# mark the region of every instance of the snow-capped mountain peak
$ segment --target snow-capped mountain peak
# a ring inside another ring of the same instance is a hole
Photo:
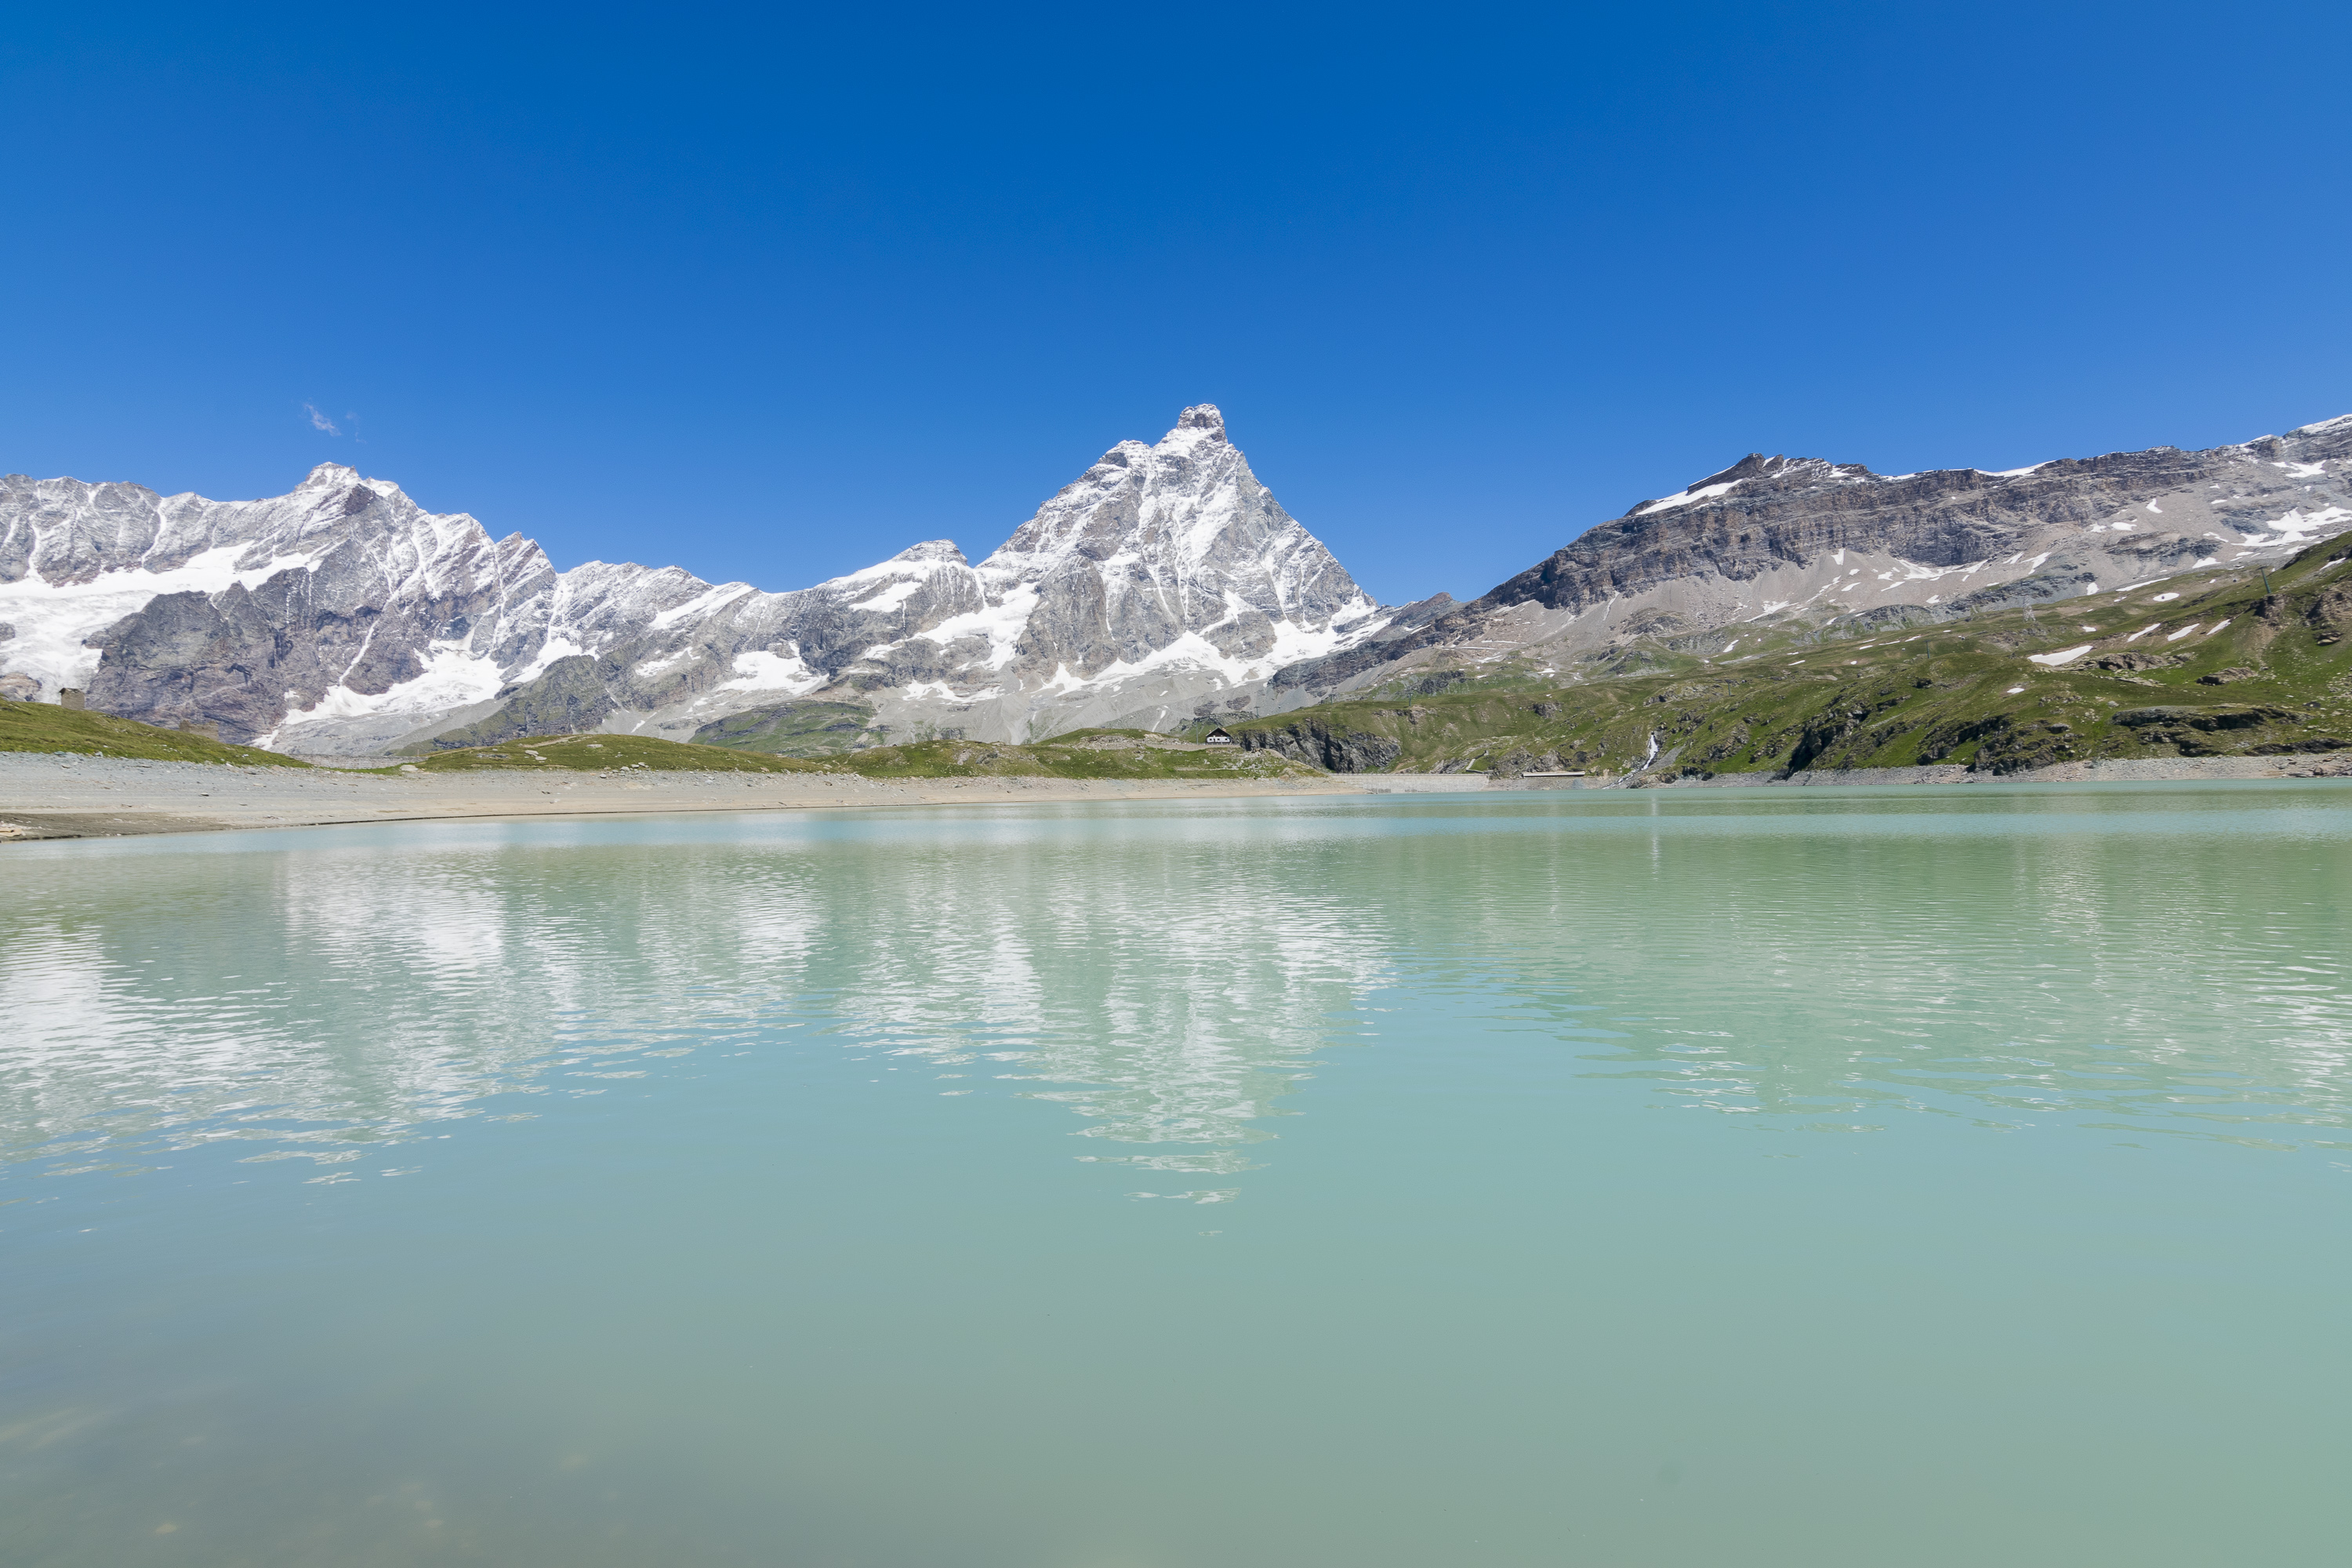
[[[1339,563],[1259,485],[1213,405],[1195,405],[1155,445],[1119,441],[976,567],[948,540],[923,541],[877,564],[793,593],[705,583],[680,569],[592,562],[562,574],[520,534],[496,542],[472,516],[428,514],[393,483],[320,463],[288,495],[247,503],[156,494],[135,485],[0,479],[0,672],[25,675],[51,700],[58,687],[86,686],[95,707],[155,721],[213,721],[236,736],[321,752],[369,752],[472,723],[622,727],[680,735],[729,712],[816,693],[870,704],[890,723],[928,723],[1003,740],[1120,718],[1164,723],[1265,679],[1278,663],[1322,653],[1377,631],[1382,618]]]

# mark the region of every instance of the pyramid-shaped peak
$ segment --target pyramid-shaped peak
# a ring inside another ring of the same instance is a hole
[[[1220,442],[1226,438],[1225,425],[1221,412],[1215,405],[1204,404],[1183,409],[1172,436],[1190,431],[1201,432]]]

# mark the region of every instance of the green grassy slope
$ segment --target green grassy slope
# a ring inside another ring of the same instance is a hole
[[[302,761],[255,748],[221,742],[191,732],[165,729],[99,712],[69,710],[58,705],[0,700],[0,752],[92,754],[123,758],[296,767],[308,767]]]
[[[810,759],[612,733],[578,734],[436,752],[405,764],[372,771],[395,773],[404,766],[426,773],[551,769],[573,771],[632,770],[854,774],[876,778],[1010,776],[1142,779],[1276,778],[1310,775],[1313,771],[1267,752],[1246,756],[1236,750],[1193,751],[1171,748],[1139,731],[1081,731],[1039,745],[1022,746],[940,740]]]
[[[857,704],[802,700],[730,715],[698,729],[693,742],[735,750],[801,757],[833,755],[845,752],[859,742],[878,740],[873,710]]]
[[[1449,674],[1418,678],[1425,696],[1399,691],[1227,725],[1244,743],[1368,768],[1419,771],[1563,766],[1621,772],[1642,762],[1653,734],[1675,772],[1706,773],[1959,763],[1995,773],[2091,758],[2263,754],[2337,749],[2352,743],[2352,534],[2315,545],[2270,574],[2272,587],[2218,570],[2189,574],[2127,594],[2100,595],[1962,621],[1852,632],[1740,628],[1735,656],[1732,633],[1612,649],[1570,679],[1507,665],[1448,688]],[[2085,648],[2060,664],[2032,658]]]

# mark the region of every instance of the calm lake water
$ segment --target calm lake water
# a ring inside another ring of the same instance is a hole
[[[2295,784],[1328,799],[372,827],[13,847],[0,859],[0,1560],[14,1564],[753,1564],[964,1568],[2167,1564],[2340,1561],[2352,1389],[2352,789]]]

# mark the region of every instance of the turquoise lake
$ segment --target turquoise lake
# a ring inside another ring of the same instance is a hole
[[[35,1565],[756,1564],[816,1568],[1136,1568],[2311,1563],[2342,1559],[2352,1447],[2352,788],[2286,784],[1362,797],[380,826],[10,846],[0,864],[0,1562]]]

